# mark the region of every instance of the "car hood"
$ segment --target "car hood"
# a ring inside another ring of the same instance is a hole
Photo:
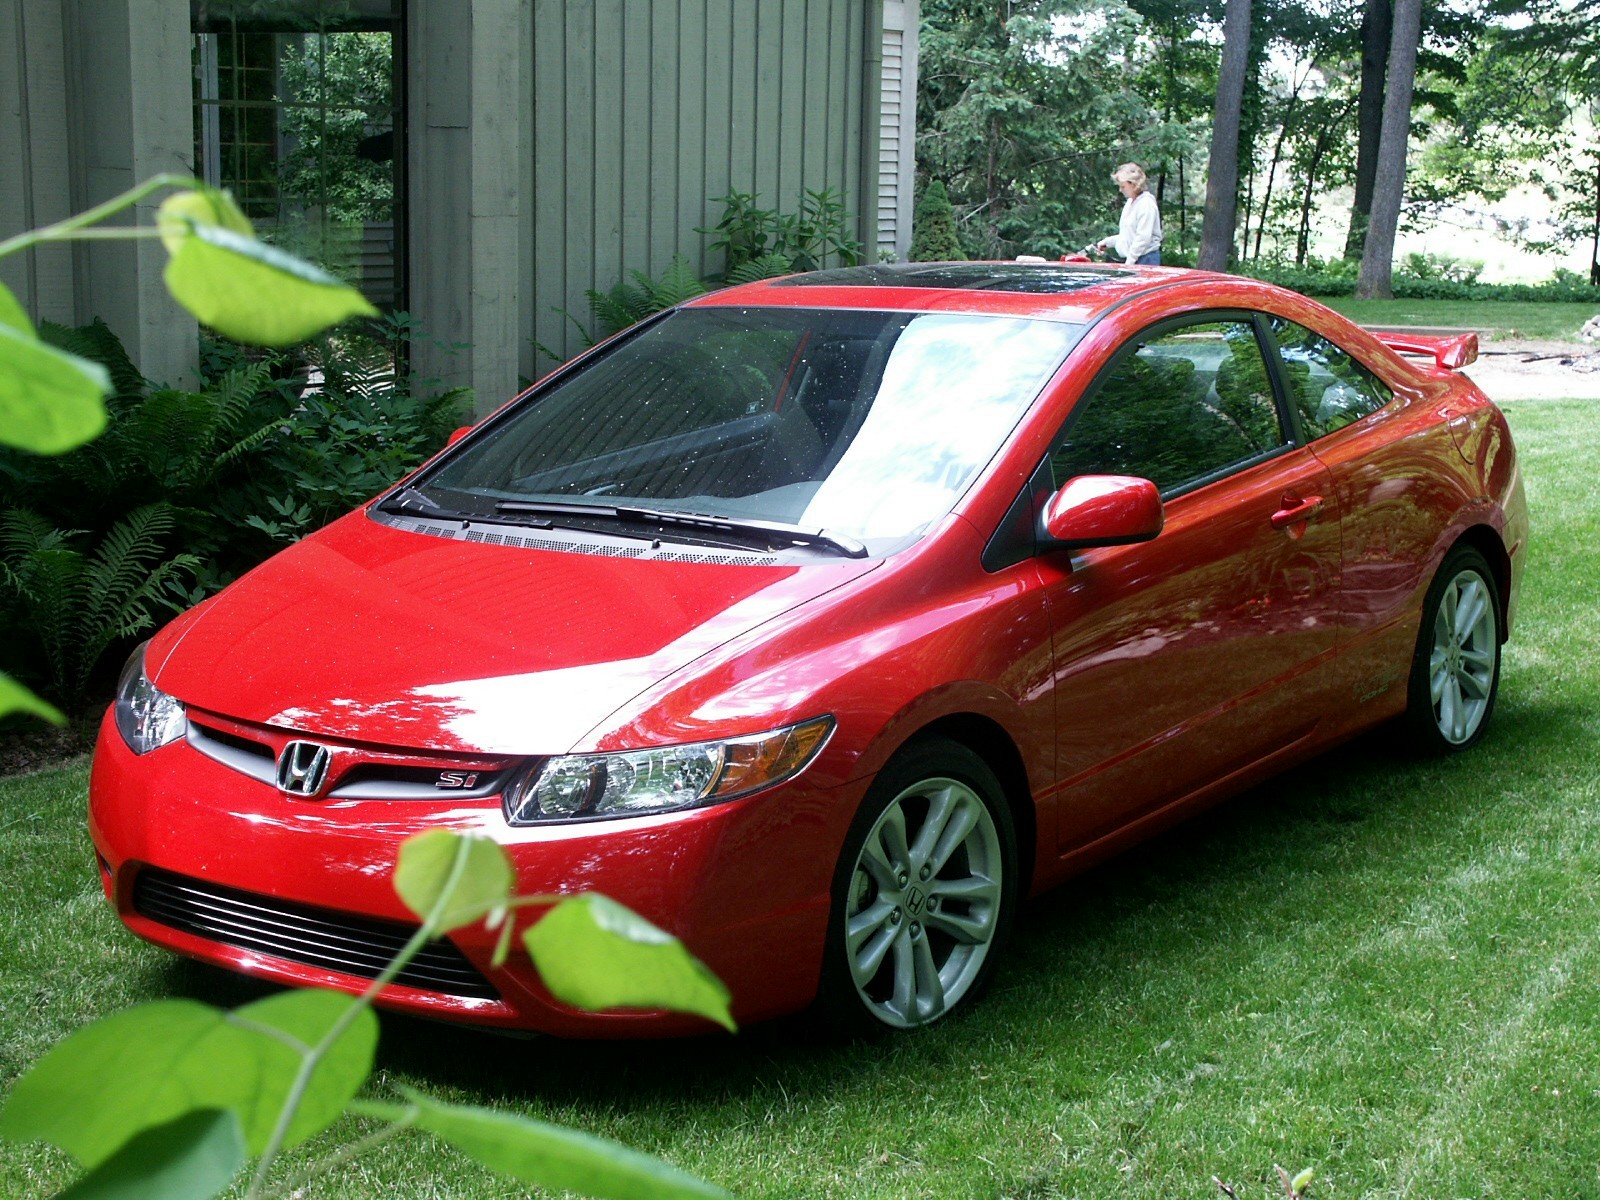
[[[273,558],[164,630],[152,643],[145,662],[153,683],[193,708],[312,734],[392,746],[493,754],[544,754],[586,749],[585,736],[636,696],[728,641],[877,567],[877,561],[828,561],[786,566],[639,559],[465,542],[387,528],[356,512]]]

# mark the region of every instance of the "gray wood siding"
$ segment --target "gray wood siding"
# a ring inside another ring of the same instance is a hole
[[[757,193],[761,206],[794,212],[803,188],[840,190],[872,257],[878,232],[876,160],[864,196],[864,101],[878,53],[866,40],[876,24],[873,0],[533,0],[531,71],[531,134],[523,157],[524,207],[532,231],[522,261],[531,283],[531,340],[524,351],[522,372],[530,378],[552,365],[532,343],[569,355],[582,345],[564,310],[589,326],[588,289],[607,290],[634,269],[658,275],[681,253],[703,274],[721,271],[724,262],[697,227],[711,227],[722,213],[713,198],[734,190]]]
[[[66,218],[73,210],[67,148],[69,139],[63,12],[59,0],[0,0],[0,239]],[[34,316],[71,324],[80,317],[74,298],[74,260],[71,248],[57,245],[8,257],[0,266],[0,278]]]
[[[905,260],[909,253],[912,228],[919,5],[916,0],[885,0],[884,6],[881,95],[879,117],[879,142],[877,162],[876,256]]]

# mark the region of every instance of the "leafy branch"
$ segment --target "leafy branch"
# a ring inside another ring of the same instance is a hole
[[[406,945],[359,997],[315,988],[292,991],[226,1011],[187,1000],[156,1001],[94,1022],[53,1047],[15,1086],[0,1113],[0,1139],[48,1141],[76,1157],[88,1172],[66,1195],[110,1194],[204,1200],[226,1189],[256,1157],[245,1200],[264,1198],[279,1155],[325,1131],[344,1115],[382,1122],[382,1127],[337,1152],[341,1163],[413,1127],[434,1134],[482,1164],[526,1183],[616,1200],[647,1196],[691,1200],[727,1196],[724,1191],[619,1144],[519,1115],[440,1101],[412,1089],[401,1089],[403,1103],[356,1097],[372,1073],[378,1033],[372,1005],[387,985],[430,940],[481,921],[490,929],[509,929],[517,911],[534,905],[548,910],[520,938],[553,996],[586,1011],[646,1006],[693,1014],[732,1030],[728,991],[678,940],[616,902],[593,892],[570,897],[513,895],[513,871],[503,849],[490,839],[438,829],[404,841],[393,876],[397,895],[422,921]],[[108,1071],[120,1081],[116,1089],[103,1087]]]
[[[354,289],[308,263],[262,243],[231,197],[188,177],[162,173],[82,213],[0,241],[0,258],[55,242],[160,237],[170,256],[163,277],[172,296],[198,319],[237,341],[269,346],[291,345],[354,315],[376,315],[376,310]],[[94,439],[107,425],[106,400],[112,381],[102,366],[44,342],[20,303],[4,285],[0,285],[0,443],[38,454],[58,455]],[[0,673],[0,716],[19,711],[64,724],[63,714]],[[102,227],[101,223],[161,190],[174,190],[159,206],[155,226]]]

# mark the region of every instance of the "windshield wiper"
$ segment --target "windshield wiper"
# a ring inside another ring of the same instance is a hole
[[[377,509],[388,512],[400,512],[446,518],[467,518],[468,514],[445,508],[413,486],[407,486],[378,502]]]
[[[542,514],[640,523],[668,530],[675,529],[722,534],[739,538],[761,538],[774,548],[790,545],[799,545],[823,548],[850,558],[867,558],[869,551],[865,544],[851,537],[821,529],[807,529],[785,523],[747,518],[619,505],[600,505],[540,500],[496,502],[495,512]]]

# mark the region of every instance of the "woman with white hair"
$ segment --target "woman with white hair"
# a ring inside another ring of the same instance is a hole
[[[1156,198],[1145,189],[1146,174],[1136,163],[1125,163],[1114,171],[1112,178],[1126,199],[1121,214],[1118,234],[1095,243],[1098,249],[1111,251],[1123,257],[1127,264],[1159,265],[1162,225]]]

